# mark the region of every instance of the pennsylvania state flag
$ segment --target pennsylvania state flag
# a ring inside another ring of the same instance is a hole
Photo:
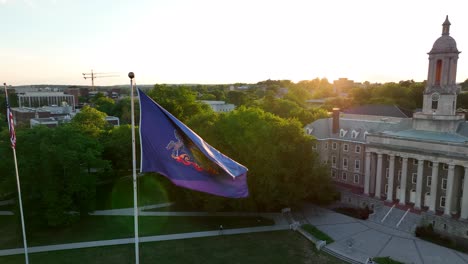
[[[247,175],[247,168],[224,155],[208,144],[198,135],[141,91],[138,89],[140,104],[140,128],[141,150],[141,172],[156,172],[162,174],[178,186],[229,198],[240,198],[248,196]]]

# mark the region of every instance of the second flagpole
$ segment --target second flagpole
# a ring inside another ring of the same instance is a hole
[[[134,101],[134,94],[135,90],[134,77],[134,73],[129,71],[128,77],[130,78],[130,82],[131,88],[130,86],[131,102],[131,119],[132,141],[132,148],[133,182],[133,187],[134,209],[134,219],[135,241],[135,264],[139,264],[139,248],[138,225],[138,217],[137,194],[137,186],[136,163],[136,154],[135,131],[135,124]]]
[[[22,230],[23,237],[23,241],[25,257],[25,264],[29,264],[29,259],[27,242],[25,225],[23,208],[22,203],[22,197],[20,183],[16,153],[16,134],[14,130],[13,117],[12,119],[9,103],[7,90],[6,83],[4,83],[5,94],[7,105],[7,116],[10,133],[10,138],[12,145],[11,145],[13,153],[15,169],[17,185],[19,204],[20,213]],[[11,139],[14,138],[14,141]]]

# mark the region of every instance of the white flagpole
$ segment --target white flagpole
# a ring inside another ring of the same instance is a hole
[[[136,157],[135,134],[135,124],[134,101],[134,82],[133,80],[134,76],[134,72],[129,72],[128,77],[130,78],[131,92],[131,118],[132,140],[132,147],[133,181],[133,187],[134,209],[134,219],[135,241],[135,264],[139,264],[139,248],[138,227],[138,218],[137,195],[137,186],[136,163]]]
[[[26,264],[29,264],[28,249],[27,245],[26,232],[24,220],[24,217],[22,203],[22,199],[20,183],[18,170],[16,153],[15,146],[12,145],[14,160],[16,176],[17,185],[19,202],[22,228],[23,240],[24,245],[25,261]],[[4,85],[6,100],[8,101],[7,87],[5,82]],[[10,129],[11,127],[10,121],[11,123],[12,121],[8,115],[7,117],[9,124]]]

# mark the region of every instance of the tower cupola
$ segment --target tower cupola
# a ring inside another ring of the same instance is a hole
[[[435,41],[431,50],[428,54],[429,56],[429,65],[427,82],[426,87],[424,92],[423,111],[424,114],[448,115],[455,115],[456,101],[460,88],[456,83],[457,63],[459,54],[455,40],[450,35],[450,26],[451,24],[447,16],[442,26],[442,35]]]

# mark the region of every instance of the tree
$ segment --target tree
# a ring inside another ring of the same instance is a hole
[[[106,113],[106,114],[111,116],[114,115],[115,110],[115,102],[113,99],[106,97],[102,96],[92,101],[94,101],[95,108],[100,111]]]
[[[130,124],[131,122],[131,98],[127,97],[122,99],[121,99],[116,102],[114,108],[114,115],[118,117],[119,117],[121,125],[122,124]],[[138,117],[139,115],[139,105],[137,102],[135,105],[135,116]]]
[[[196,101],[196,93],[189,88],[184,86],[179,86],[169,87],[166,85],[155,85],[154,88],[147,92],[147,95],[154,99],[154,100],[172,114],[183,122],[187,120],[192,116],[200,113],[206,111],[212,111],[210,107],[207,105]]]
[[[89,106],[84,106],[78,114],[72,119],[71,124],[75,127],[79,129],[89,135],[96,138],[105,130],[103,129],[109,128],[109,125],[105,119],[106,114],[96,109]]]
[[[105,136],[103,138],[103,144],[104,148],[103,157],[111,162],[113,170],[127,171],[132,169],[132,153],[131,130],[131,125],[121,125],[110,130],[106,132]],[[136,141],[136,146],[139,146],[139,142]],[[139,136],[135,140],[139,141]],[[135,132],[138,134],[138,131]],[[137,130],[139,129],[135,128]]]
[[[468,79],[465,80],[465,81],[460,84],[461,85],[461,89],[465,91],[468,90]]]
[[[98,141],[72,125],[67,125],[55,128],[49,128],[42,126],[17,131],[18,145],[17,143],[18,164],[21,177],[25,212],[30,222],[39,222],[51,226],[58,226],[66,224],[74,218],[69,211],[77,211],[83,216],[93,210],[95,202],[95,188],[98,172],[108,168],[109,163],[101,159],[102,148]],[[9,178],[14,179],[14,169],[10,161],[2,161],[0,163],[1,168],[8,172]],[[8,141],[0,142],[2,150],[8,147]]]
[[[243,164],[249,168],[248,179],[250,197],[246,199],[233,201],[194,192],[190,192],[190,201],[200,207],[214,209],[219,209],[228,204],[232,209],[246,208],[262,210],[276,210],[284,206],[294,206],[314,192],[319,192],[318,188],[331,185],[326,172],[326,168],[320,165],[317,154],[312,150],[313,138],[305,134],[300,123],[293,119],[283,119],[260,109],[240,107],[239,109],[232,112],[220,115],[209,115],[199,116],[187,123],[208,142],[226,155]],[[327,199],[327,193],[322,197]]]
[[[248,97],[247,94],[240,91],[229,91],[227,95],[227,102],[233,104],[237,106],[246,105],[248,101]]]

